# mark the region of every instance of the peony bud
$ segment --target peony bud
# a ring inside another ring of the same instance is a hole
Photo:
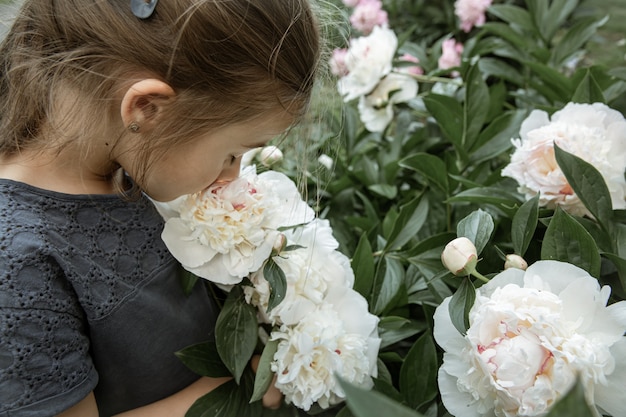
[[[459,237],[448,243],[442,252],[441,259],[444,266],[454,274],[458,276],[463,275],[468,275],[475,272],[475,268],[478,261],[476,248],[472,242],[466,237]]]
[[[504,269],[515,268],[523,270],[526,270],[528,266],[527,262],[520,256],[515,254],[508,254],[510,255],[506,255],[504,267]]]
[[[264,166],[269,167],[283,160],[283,154],[281,150],[275,146],[265,146],[261,151],[259,155],[259,160]]]
[[[334,162],[333,158],[332,158],[326,154],[323,154],[318,157],[318,162],[322,165],[329,170],[332,170],[334,163]]]
[[[284,249],[286,245],[287,241],[287,240],[284,234],[280,233],[277,237],[273,245],[273,248],[272,253],[275,254],[280,254]]]

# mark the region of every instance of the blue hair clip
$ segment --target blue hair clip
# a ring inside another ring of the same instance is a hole
[[[146,19],[150,17],[153,13],[158,2],[158,0],[131,0],[131,10],[135,16],[141,19]]]

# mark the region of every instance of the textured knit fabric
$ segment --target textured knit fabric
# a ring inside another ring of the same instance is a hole
[[[174,352],[189,345],[207,340],[213,331],[216,314],[204,285],[197,285],[190,296],[185,295],[177,278],[178,266],[160,239],[163,221],[148,199],[130,200],[114,195],[70,195],[46,191],[13,181],[0,179],[0,417],[17,416],[51,416],[69,408],[94,389],[101,417],[105,417],[159,400],[180,390],[198,378],[175,357]]]

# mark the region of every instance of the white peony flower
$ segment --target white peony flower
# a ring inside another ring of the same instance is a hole
[[[397,46],[397,37],[393,31],[385,27],[375,26],[370,35],[356,38],[351,40],[349,48],[344,60],[345,68],[349,71],[347,75],[338,80],[338,90],[346,102],[370,93],[384,76],[392,70],[392,62]]]
[[[573,191],[555,160],[553,144],[555,143],[564,150],[581,158],[595,167],[602,175],[608,187],[611,197],[613,209],[626,209],[626,181],[624,177],[626,166],[626,121],[620,113],[600,103],[588,104],[569,103],[562,109],[553,114],[551,120],[546,112],[535,109],[522,124],[519,139],[512,140],[516,148],[512,156],[510,164],[503,169],[502,175],[513,178],[519,183],[519,191],[529,198],[540,193],[540,205],[553,209],[558,205],[573,215],[591,215]]]
[[[348,258],[337,250],[338,244],[332,235],[332,230],[327,220],[316,219],[306,225],[284,232],[288,245],[298,245],[302,247],[281,253],[273,259],[285,274],[287,285],[286,295],[279,305],[267,313],[270,289],[262,271],[255,272],[250,278],[254,286],[244,287],[247,302],[258,307],[262,321],[278,325],[284,324],[291,325],[295,324],[314,311],[320,304],[324,303],[329,291],[336,286],[351,288],[354,282],[354,274]]]
[[[250,167],[238,178],[226,184],[217,184],[201,192],[189,195],[159,206],[159,210],[166,220],[162,238],[172,254],[188,270],[198,276],[220,284],[235,284],[250,273],[258,270],[269,256],[280,233],[277,229],[283,226],[290,226],[310,221],[314,218],[314,212],[302,199],[294,183],[285,175],[272,171],[265,172],[257,176],[254,167]]]
[[[461,335],[452,324],[448,309],[450,296],[437,309],[434,316],[434,335],[437,342],[445,351],[438,378],[443,404],[452,415],[465,417],[484,416],[537,416],[546,414],[552,405],[569,390],[579,374],[584,385],[588,402],[598,408],[598,416],[602,413],[614,416],[626,416],[626,404],[623,400],[623,388],[626,384],[626,301],[621,301],[608,306],[610,287],[600,287],[596,279],[583,270],[570,264],[556,261],[538,261],[525,271],[514,268],[505,270],[476,291],[476,301],[470,312],[470,326],[465,337]]]
[[[294,326],[282,325],[279,330],[272,332],[271,339],[280,341],[270,369],[277,374],[276,386],[285,396],[285,401],[308,411],[314,402],[324,409],[342,401],[345,395],[333,375],[336,374],[351,383],[369,390],[373,385],[372,377],[377,376],[377,358],[380,341],[377,331],[378,317],[369,313],[366,300],[359,294],[350,288],[336,286],[330,291],[324,303]]]
[[[382,132],[394,117],[393,105],[397,103],[406,102],[416,97],[418,90],[418,82],[410,76],[403,74],[391,73],[381,80],[374,90],[369,94],[360,98],[358,105],[361,120],[369,131],[374,132]]]

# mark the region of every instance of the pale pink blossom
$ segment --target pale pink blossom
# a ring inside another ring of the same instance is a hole
[[[413,66],[402,66],[399,70],[406,73],[414,75],[424,75],[424,70],[418,65]],[[420,62],[418,58],[410,54],[406,53],[399,57],[399,60],[406,62],[411,62],[417,64]]]
[[[382,2],[379,0],[361,0],[356,6],[350,18],[350,21],[353,27],[366,35],[372,32],[373,28],[376,26],[385,26],[388,22],[388,16],[386,11],[382,10]]]
[[[348,7],[353,7],[357,6],[360,2],[362,0],[342,0],[343,4]]]
[[[456,15],[459,19],[460,23],[459,27],[465,32],[469,32],[474,26],[481,27],[485,22],[485,11],[491,4],[493,0],[457,0],[454,6]]]
[[[451,38],[446,40],[442,43],[442,53],[438,61],[438,67],[443,70],[460,66],[461,62],[461,57],[463,50],[463,45],[455,40]],[[455,77],[458,76],[458,72],[454,71],[451,75]]]
[[[348,52],[348,48],[337,48],[333,50],[332,55],[329,61],[330,69],[332,74],[336,76],[342,77],[348,74],[349,70],[346,64],[346,56]]]

